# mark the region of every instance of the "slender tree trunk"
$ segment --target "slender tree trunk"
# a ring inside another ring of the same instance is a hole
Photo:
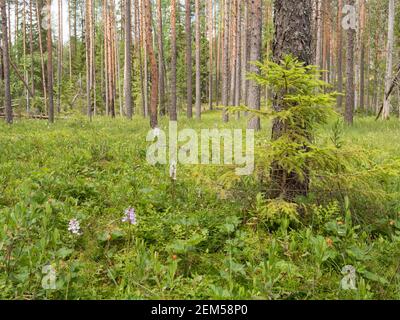
[[[177,89],[176,85],[177,77],[177,58],[176,35],[176,0],[171,0],[171,99],[170,112],[169,110],[170,116],[170,121],[177,121]]]
[[[201,45],[200,40],[201,35],[200,30],[200,0],[195,0],[195,8],[196,30],[196,83],[196,104],[195,108],[196,112],[196,117],[197,119],[201,119],[201,81],[200,50],[201,50],[200,45]]]
[[[347,75],[346,90],[346,99],[345,116],[345,120],[348,125],[353,125],[353,117],[355,105],[354,74],[354,50],[355,34],[355,30],[350,27],[347,32],[347,52],[346,71]],[[348,3],[349,5],[354,6],[354,0],[349,0]]]
[[[394,32],[395,10],[395,0],[389,0],[389,8],[388,29],[387,52],[385,82],[385,95],[383,108],[382,117],[385,120],[389,119],[390,113],[390,97],[386,100],[386,95],[390,90],[393,65],[393,58],[394,36]]]
[[[8,124],[13,124],[13,112],[11,102],[10,76],[10,68],[9,51],[8,28],[7,10],[6,5],[6,0],[1,0],[1,6],[2,28],[2,41],[3,65],[5,93],[4,95],[5,101],[5,119]]]
[[[104,31],[104,67],[105,89],[105,101],[106,115],[109,115],[110,111],[109,98],[109,70],[108,72],[109,65],[109,61],[108,56],[109,58],[108,49],[108,28],[109,30],[108,21],[108,0],[103,1],[103,9]]]
[[[58,44],[57,65],[57,112],[60,113],[61,111],[61,85],[62,71],[63,49],[63,32],[62,28],[63,24],[62,17],[62,0],[58,0]]]
[[[186,38],[186,57],[187,79],[187,117],[192,119],[192,100],[193,96],[192,89],[192,43],[191,20],[191,0],[185,0],[185,12],[186,20],[185,24]]]
[[[365,111],[365,39],[365,6],[365,2],[364,0],[360,0],[360,55],[360,95],[359,99],[360,103],[360,109],[361,111]]]
[[[323,13],[322,6],[322,2],[325,0],[316,0],[316,21],[317,31],[316,29],[317,34],[316,43],[316,47],[315,64],[321,68],[322,69],[323,68],[322,57],[322,47],[323,27],[323,19],[322,17]]]
[[[47,65],[48,77],[47,86],[48,90],[49,108],[48,113],[49,121],[50,123],[54,123],[54,112],[53,89],[53,79],[52,44],[52,33],[51,28],[52,30],[51,21],[51,0],[47,0],[47,50],[48,58]]]
[[[86,86],[87,108],[87,114],[90,120],[92,117],[92,101],[91,97],[92,91],[92,76],[91,67],[92,61],[91,63],[92,58],[91,51],[91,40],[92,42],[91,35],[91,12],[92,0],[86,0],[86,7],[85,14],[86,12],[85,21],[85,28],[86,26],[85,34],[86,42],[85,40],[86,46]]]
[[[42,80],[43,90],[44,100],[47,114],[49,112],[47,94],[47,85],[45,68],[44,53],[43,47],[42,32],[42,24],[40,10],[39,4],[39,0],[36,0],[36,13],[38,24],[37,22],[38,28],[39,47],[40,53],[41,66],[42,76]]]
[[[228,107],[229,88],[228,90],[229,82],[228,76],[229,72],[229,54],[228,50],[229,40],[229,5],[228,0],[224,0],[224,8],[223,13],[224,17],[223,32],[223,47],[222,70],[222,104],[224,107]],[[227,112],[224,108],[223,113],[223,121],[228,123],[229,117]]]
[[[242,80],[242,91],[243,103],[248,106],[247,96],[248,98],[248,84],[247,75],[248,71],[249,53],[250,42],[249,39],[249,0],[244,0],[244,22],[242,34],[243,34],[243,47]]]
[[[26,12],[26,3],[27,2],[23,1],[22,12],[22,24],[23,44],[23,62],[24,60],[23,67],[23,78],[25,83],[29,83],[28,73],[26,65],[27,54],[26,41]],[[26,108],[27,113],[29,113],[30,109],[30,99],[29,92],[27,88],[25,88]]]
[[[71,1],[68,1],[68,34],[69,44],[68,49],[69,57],[68,62],[69,60],[69,74],[70,82],[72,82],[72,44],[71,31],[72,27],[71,22]]]
[[[342,16],[343,0],[338,0],[338,6],[337,29],[337,87],[338,93],[340,93],[337,98],[337,108],[338,110],[342,110],[343,106],[343,95],[342,97],[343,89],[343,41],[342,20]]]
[[[250,62],[261,61],[262,30],[262,0],[255,0],[251,2],[249,7],[251,20],[250,22],[252,31],[251,35],[250,58]],[[249,109],[260,110],[260,98],[261,90],[259,85],[252,79],[249,83],[248,95],[249,93],[248,99]],[[260,118],[252,116],[253,117],[249,120],[248,129],[260,130],[261,126],[260,122]],[[260,72],[259,68],[255,65],[251,63],[249,70],[251,73],[255,73],[259,74]]]
[[[125,54],[124,77],[124,90],[125,106],[127,114],[127,118],[131,120],[133,114],[132,101],[131,78],[132,69],[131,62],[131,44],[132,40],[131,27],[132,29],[131,22],[131,0],[125,0]]]
[[[35,90],[34,71],[34,62],[33,64],[34,58],[33,38],[33,6],[32,1],[34,0],[29,0],[29,9],[30,29],[30,48],[31,62],[32,60],[30,73],[31,87],[32,93],[35,94]]]
[[[146,33],[146,29],[145,18],[144,20],[145,15],[144,10],[143,11],[144,6],[143,2],[148,0],[139,0],[142,2],[142,6],[141,15],[142,20],[141,24],[142,28],[143,41],[142,41],[144,49],[144,63],[143,61],[144,66],[143,70],[144,76],[144,93],[145,117],[147,117],[149,113],[148,98],[148,53],[147,44]]]
[[[209,95],[208,99],[209,103],[209,109],[213,111],[213,26],[214,22],[213,13],[213,2],[212,0],[208,0],[208,26],[209,48],[209,87],[208,91]]]
[[[144,4],[145,28],[146,42],[147,50],[149,55],[151,70],[151,90],[150,113],[150,124],[151,128],[156,128],[158,125],[157,109],[158,99],[158,70],[156,58],[154,52],[153,44],[152,39],[152,17],[151,0],[144,0]]]
[[[237,0],[237,9],[236,36],[236,68],[235,73],[236,71],[235,78],[235,99],[234,103],[235,107],[240,105],[241,90],[241,54],[242,50],[241,45],[241,2]],[[240,112],[237,113],[237,118],[240,118]],[[261,54],[260,57],[261,59]]]
[[[136,41],[136,46],[137,54],[139,65],[140,86],[141,98],[142,110],[142,114],[145,118],[146,114],[146,109],[144,97],[144,77],[143,72],[142,51],[142,39],[141,24],[140,11],[141,11],[139,2],[138,0],[134,0],[135,2],[135,18],[136,36],[137,40]]]
[[[164,49],[163,30],[163,26],[162,7],[161,0],[157,0],[158,22],[158,60],[159,66],[158,64],[159,70],[159,107],[161,115],[165,115],[166,111],[165,106],[165,83],[164,79],[165,77],[164,72],[165,68],[164,63]]]

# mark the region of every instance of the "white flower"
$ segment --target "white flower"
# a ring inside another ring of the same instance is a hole
[[[341,286],[343,290],[356,290],[356,270],[353,266],[349,265],[346,265],[342,270],[342,274],[346,275],[345,276],[341,281]]]
[[[77,219],[73,219],[69,221],[68,231],[69,231],[73,234],[77,235],[81,235],[82,234],[80,228],[80,224],[78,220]]]
[[[155,137],[159,137],[161,133],[161,130],[157,127],[153,129],[153,133]]]

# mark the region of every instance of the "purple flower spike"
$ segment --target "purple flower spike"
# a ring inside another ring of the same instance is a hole
[[[133,208],[127,208],[129,209],[125,210],[125,215],[123,219],[122,218],[122,222],[127,222],[131,224],[132,225],[136,225],[137,223],[135,209]]]
[[[73,234],[77,235],[81,235],[82,234],[80,228],[80,224],[78,220],[77,219],[73,219],[69,221],[68,231],[69,231]]]

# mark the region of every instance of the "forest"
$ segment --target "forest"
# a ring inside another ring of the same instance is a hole
[[[391,0],[0,0],[0,300],[400,300],[400,2]]]

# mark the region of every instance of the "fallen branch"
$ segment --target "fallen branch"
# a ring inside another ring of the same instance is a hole
[[[17,114],[13,114],[13,117],[20,118],[26,118],[35,119],[48,120],[48,116],[46,115],[31,115]],[[4,118],[6,115],[2,113],[0,113],[0,118]]]

